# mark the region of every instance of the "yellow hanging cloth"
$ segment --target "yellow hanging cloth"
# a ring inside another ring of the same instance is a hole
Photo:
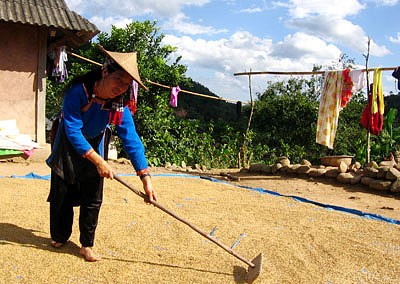
[[[382,69],[378,68],[374,70],[373,81],[373,85],[371,105],[371,113],[374,114],[378,112],[383,115],[384,113],[384,99],[382,83]]]

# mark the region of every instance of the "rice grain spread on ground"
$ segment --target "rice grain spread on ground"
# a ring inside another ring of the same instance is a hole
[[[49,226],[49,205],[46,201],[50,181],[34,179],[0,178],[0,283],[245,283],[247,265],[180,222],[151,205],[146,204],[137,196],[115,180],[106,180],[103,205],[101,209],[94,250],[101,255],[102,260],[95,263],[86,262],[78,253],[79,248],[78,212],[76,208],[73,233],[67,245],[60,249],[50,247]],[[201,178],[172,174],[155,176],[153,180],[161,204],[228,246],[233,246],[236,252],[250,260],[262,252],[264,256],[263,271],[254,283],[400,283],[400,225],[364,218],[355,215],[327,209],[285,197],[262,193],[227,183],[215,182]],[[124,180],[141,190],[139,178],[132,176],[122,176]]]

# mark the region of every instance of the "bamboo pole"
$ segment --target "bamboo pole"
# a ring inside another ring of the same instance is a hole
[[[368,41],[367,54],[365,55],[364,56],[366,60],[365,67],[366,65],[366,69],[367,91],[367,97],[369,100],[369,96],[373,94],[371,92],[371,94],[369,93],[373,90],[370,90],[369,79],[369,74],[368,65],[370,49],[370,39],[368,36]],[[370,138],[371,140],[370,125],[370,121],[368,118],[367,126],[368,124],[367,131],[367,140],[366,159],[367,163],[371,162],[370,161],[370,149],[371,145]]]
[[[208,95],[198,93],[185,90],[181,90],[180,92],[189,94],[194,95],[195,95],[212,99],[229,102],[237,102],[236,100],[226,99],[227,98],[216,97]],[[173,87],[165,85],[148,80],[145,80],[149,83],[160,87],[171,89]],[[243,102],[241,103],[245,104],[247,103]]]
[[[264,75],[268,74],[273,75],[322,75],[326,73],[327,72],[331,72],[336,70],[327,70],[328,71],[287,71],[289,72],[281,71],[261,71],[234,73],[234,76],[251,75]],[[378,68],[384,71],[392,71],[396,69],[398,67],[385,67],[381,68]],[[362,72],[366,72],[369,70],[375,69],[377,68],[372,68],[366,69],[368,68],[364,69],[361,69]],[[337,70],[338,71],[343,71],[341,70]]]
[[[254,102],[252,93],[251,80],[251,74],[248,74],[249,89],[250,101],[251,107],[250,111],[250,115],[248,121],[247,129],[246,130],[243,145],[241,151],[243,154],[243,163],[248,166],[249,166],[250,162],[250,157],[248,160],[247,157],[247,152],[248,138],[248,134],[250,130],[251,123],[254,109]]]
[[[67,53],[73,56],[88,62],[99,66],[101,66],[103,65],[99,63],[84,57],[77,54],[73,53],[69,51],[67,51]]]

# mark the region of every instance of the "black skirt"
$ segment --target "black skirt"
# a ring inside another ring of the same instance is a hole
[[[51,179],[50,192],[47,201],[61,204],[68,192],[69,196],[75,196],[73,204],[76,206],[80,205],[79,199],[79,192],[80,182],[84,180],[100,179],[100,176],[95,165],[87,159],[78,154],[71,144],[66,136],[63,123],[61,122],[57,130],[57,136],[53,146],[52,153],[46,162],[51,169]],[[111,136],[111,130],[108,127],[104,132],[88,141],[93,148],[97,153],[102,147],[104,150],[104,158],[107,159],[108,153],[108,146]]]

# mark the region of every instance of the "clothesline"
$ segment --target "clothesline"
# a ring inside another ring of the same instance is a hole
[[[328,70],[326,71],[276,71],[256,71],[244,72],[234,73],[234,76],[251,75],[262,75],[266,74],[275,75],[321,75],[327,73],[325,72],[336,71],[334,70]],[[379,69],[383,71],[392,71],[396,69],[398,67],[384,67]],[[373,71],[378,68],[369,68],[368,67],[368,71]],[[367,69],[361,69],[362,73],[367,71]]]
[[[232,100],[224,98],[211,96],[194,92],[183,90],[181,88],[180,92],[190,94],[199,96],[208,98],[213,99],[229,102],[233,102],[235,103],[238,101],[236,100]],[[160,87],[171,89],[172,89],[172,87],[158,83],[150,81],[151,80],[145,80],[149,83]],[[242,102],[242,104],[247,104],[244,102]]]
[[[67,53],[78,58],[91,63],[99,66],[101,66],[103,65],[99,63],[90,59],[84,57],[77,54],[73,53],[69,51],[67,51]]]
[[[224,98],[211,96],[194,92],[189,91],[180,89],[180,92],[198,96],[224,101],[228,102],[232,102],[237,103],[237,100],[232,100]],[[102,64],[81,56],[77,54],[67,51],[67,53],[78,58],[86,61],[99,66],[102,66]],[[172,89],[172,87],[158,83],[149,80],[145,80],[150,84],[165,88],[170,89]],[[244,102],[242,102],[242,104],[247,104]]]

